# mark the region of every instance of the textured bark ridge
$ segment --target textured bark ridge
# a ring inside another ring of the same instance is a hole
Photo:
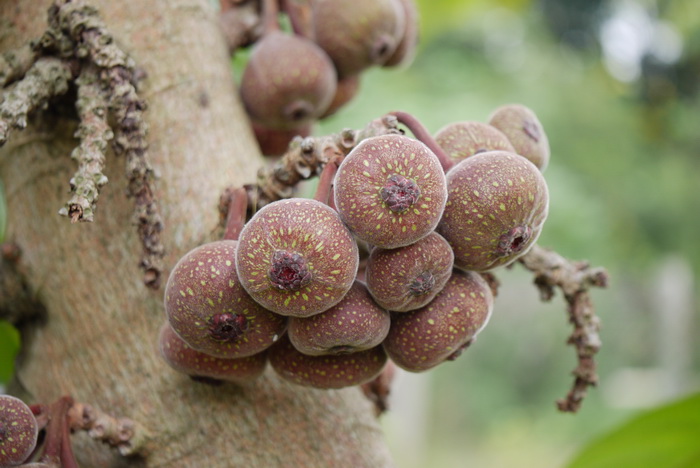
[[[74,166],[69,156],[77,144],[73,136],[78,122],[52,114],[30,115],[30,128],[14,135],[0,151],[0,174],[5,184],[9,215],[8,239],[19,244],[31,291],[46,305],[48,318],[44,325],[26,330],[25,347],[14,388],[30,402],[50,402],[65,394],[102,410],[132,418],[149,430],[148,453],[144,458],[126,460],[115,451],[84,437],[73,436],[75,451],[81,466],[205,467],[383,467],[392,465],[370,405],[357,388],[338,391],[310,390],[284,383],[270,372],[250,388],[200,385],[171,370],[157,355],[156,340],[163,319],[162,292],[145,288],[136,261],[142,249],[132,223],[132,202],[125,197],[128,186],[120,157],[109,152],[104,172],[110,181],[102,190],[94,224],[68,224],[55,211],[66,199]],[[218,196],[226,186],[254,182],[258,150],[236,96],[223,37],[218,30],[216,13],[207,0],[161,0],[149,2],[94,2],[117,41],[148,74],[141,93],[150,105],[144,116],[149,125],[148,146],[157,181],[157,195],[163,215],[166,275],[182,254],[210,238],[218,224]],[[49,0],[4,0],[0,5],[3,30],[0,51],[16,49],[43,32]]]

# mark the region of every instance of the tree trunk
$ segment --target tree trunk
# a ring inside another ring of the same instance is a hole
[[[123,159],[109,153],[105,172],[110,181],[101,192],[94,223],[73,223],[56,213],[69,197],[69,181],[76,167],[69,156],[77,141],[72,137],[77,123],[68,117],[36,117],[26,131],[14,133],[0,153],[0,174],[5,184],[9,215],[7,239],[19,243],[23,253],[21,261],[33,291],[49,310],[47,323],[28,332],[16,382],[27,391],[31,402],[50,402],[65,394],[115,415],[130,417],[145,426],[151,434],[150,452],[143,462],[123,460],[116,451],[78,434],[72,438],[82,467],[134,466],[261,467],[384,467],[392,464],[371,407],[357,388],[334,391],[319,391],[293,386],[278,379],[270,370],[256,383],[245,388],[228,385],[213,387],[194,382],[166,366],[157,354],[156,337],[164,316],[161,289],[155,292],[144,287],[138,265],[141,248],[135,227],[131,223],[133,200],[127,199]],[[150,105],[145,117],[149,125],[149,155],[158,177],[156,189],[164,221],[165,275],[183,253],[212,238],[218,222],[217,200],[224,186],[253,182],[257,166],[262,162],[236,94],[224,41],[210,0],[168,0],[124,2],[92,0],[118,42],[148,74],[140,92]],[[0,3],[0,51],[6,51],[40,35],[45,28],[48,0],[5,0]]]

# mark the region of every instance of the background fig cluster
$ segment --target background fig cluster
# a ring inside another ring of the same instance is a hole
[[[414,0],[318,0],[311,2],[281,2],[283,11],[279,13],[276,1],[263,2],[263,16],[264,30],[260,38],[252,45],[248,59],[243,69],[239,88],[242,102],[250,119],[263,155],[280,156],[294,137],[308,135],[314,122],[332,115],[354,98],[360,87],[360,77],[368,68],[377,66],[390,67],[405,66],[413,59],[418,39],[418,16]],[[282,12],[291,25],[291,31],[283,30],[278,23]]]
[[[164,299],[167,321],[160,333],[160,352],[171,367],[201,381],[251,382],[262,374],[267,362],[279,376],[295,384],[319,388],[338,388],[366,383],[379,375],[389,360],[407,371],[422,372],[460,356],[487,324],[494,308],[494,292],[483,274],[516,261],[530,249],[540,233],[548,211],[548,189],[540,168],[514,150],[516,144],[493,126],[459,123],[420,139],[398,134],[369,137],[356,145],[344,159],[327,163],[320,178],[315,199],[291,198],[268,203],[246,221],[244,211],[234,238],[215,241],[195,248],[178,261],[169,278]],[[462,153],[458,158],[449,153],[457,147]]]

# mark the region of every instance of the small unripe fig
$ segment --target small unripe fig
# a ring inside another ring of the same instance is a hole
[[[251,119],[269,128],[286,129],[297,128],[310,123],[321,115],[329,106],[335,93],[337,77],[332,63],[326,53],[310,40],[278,31],[270,31],[254,47],[243,73],[240,86],[241,98]]]
[[[268,311],[247,294],[236,274],[236,258],[237,240],[220,240],[197,247],[181,258],[172,271],[165,288],[165,310],[168,321],[178,335],[195,350],[222,358],[238,358],[257,354],[273,344],[286,330],[287,319]]]
[[[452,168],[447,175],[449,198],[437,230],[450,244],[454,251],[456,267],[466,270],[485,271],[510,263],[527,252],[539,236],[548,213],[549,196],[546,182],[540,171],[528,159],[513,153],[502,151],[490,151],[468,157]]]
[[[267,361],[266,351],[245,357],[230,359],[220,358],[203,353],[192,348],[176,334],[170,325],[166,322],[161,328],[159,336],[159,347],[161,355],[167,364],[177,371],[195,378],[204,378],[243,384],[248,383],[258,378],[264,371]]]
[[[296,349],[286,335],[269,351],[269,361],[272,367],[280,376],[286,380],[299,385],[323,389],[335,389],[358,385],[369,381],[376,377],[382,370],[387,361],[387,355],[381,346],[350,354],[311,356],[302,353]]]
[[[351,287],[354,281],[359,263],[359,254],[356,242],[335,211],[324,203],[312,199],[292,198],[270,203],[258,211],[242,230],[237,251],[237,270],[241,283],[252,297],[265,308],[286,316],[307,317],[323,312],[339,302]]]
[[[499,150],[515,152],[514,148],[506,136],[501,131],[490,125],[475,121],[463,121],[448,124],[436,133],[435,138],[436,142],[454,162],[458,162],[472,155],[483,152],[495,150]]]
[[[383,248],[396,248],[414,243],[434,230],[442,214],[446,199],[446,187],[445,176],[437,156],[420,141],[401,135],[394,134],[368,138],[362,141],[345,157],[336,174],[334,198],[336,208],[342,220],[356,236],[372,245]]]
[[[433,232],[415,243],[407,246],[395,249],[374,248],[370,253],[365,270],[365,280],[369,291],[374,299],[380,306],[392,311],[403,312],[419,308],[429,303],[444,286],[450,277],[453,269],[454,254],[448,242],[438,234]]]
[[[384,339],[389,331],[390,323],[390,316],[388,312],[377,305],[373,300],[364,284],[356,280],[352,287],[340,302],[325,312],[306,318],[291,317],[289,322],[288,335],[295,348],[306,355],[347,354],[365,350],[378,346]]]
[[[510,104],[498,108],[490,115],[488,123],[498,129],[507,136],[514,148],[516,153],[528,159],[543,172],[549,162],[550,150],[548,139],[542,125],[534,112],[525,106],[518,104]]]
[[[419,16],[417,6],[414,0],[398,0],[401,5],[404,12],[405,24],[404,30],[398,45],[395,51],[383,65],[384,67],[404,66],[408,66],[413,60],[417,46],[418,40],[419,26],[418,22]]]
[[[354,75],[373,65],[382,65],[393,55],[404,33],[405,27],[404,11],[398,0],[317,0],[312,4],[313,40],[328,53],[336,67],[339,77],[343,78]]]
[[[29,406],[21,400],[13,396],[7,395],[0,395],[0,467],[7,467],[20,465],[31,455],[37,444],[38,430],[38,424]]]
[[[478,273],[455,270],[446,285],[433,301],[423,308],[405,313],[393,314],[390,332],[384,342],[384,348],[390,358],[397,366],[412,372],[424,371],[436,366],[444,361],[456,358],[486,325],[493,308],[493,296],[487,283]]]

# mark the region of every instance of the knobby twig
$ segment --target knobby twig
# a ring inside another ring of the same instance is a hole
[[[270,166],[261,168],[258,172],[257,184],[247,186],[249,201],[249,208],[252,212],[271,202],[292,196],[294,187],[300,182],[319,174],[326,163],[337,158],[342,159],[362,140],[374,136],[400,133],[395,116],[388,115],[371,121],[363,130],[352,130],[348,129],[333,135],[318,137],[295,138],[290,144],[288,150],[277,162]]]
[[[602,345],[599,334],[600,324],[599,318],[595,315],[594,306],[589,293],[591,287],[607,287],[609,279],[606,269],[590,267],[586,262],[572,262],[554,252],[536,245],[518,261],[536,275],[534,281],[540,292],[542,300],[547,301],[554,297],[556,287],[561,290],[568,305],[568,316],[575,329],[567,341],[576,348],[578,364],[573,372],[575,380],[566,398],[558,401],[557,405],[560,411],[575,412],[579,410],[588,388],[597,384],[598,379],[594,357]]]
[[[0,146],[5,144],[12,130],[21,130],[26,128],[29,113],[46,105],[50,98],[63,94],[69,89],[69,82],[72,78],[70,65],[66,62],[57,58],[45,57],[37,60],[29,69],[24,77],[14,85],[9,91],[4,94],[4,98],[0,104]]]
[[[80,220],[93,222],[95,206],[99,195],[99,189],[109,181],[102,171],[105,164],[105,154],[109,140],[113,138],[113,133],[107,122],[108,114],[108,105],[105,90],[100,81],[95,67],[85,67],[76,81],[78,88],[78,96],[76,105],[81,122],[75,135],[80,139],[80,145],[72,152],[71,157],[78,162],[78,170],[70,182],[73,195],[59,213],[70,217],[72,222]]]
[[[5,94],[0,106],[0,146],[4,143],[11,130],[26,128],[29,113],[46,105],[51,98],[65,93],[74,77],[78,92],[77,108],[81,122],[76,135],[81,142],[71,155],[78,162],[78,169],[70,182],[72,195],[59,213],[70,218],[72,222],[93,220],[100,188],[108,181],[102,172],[108,143],[111,139],[116,153],[125,157],[128,185],[128,195],[135,200],[134,222],[137,226],[143,249],[140,264],[145,273],[144,282],[150,287],[157,288],[160,283],[164,251],[160,238],[163,225],[154,193],[154,172],[147,158],[146,125],[142,115],[147,105],[138,96],[135,85],[138,73],[132,60],[116,44],[107,30],[96,9],[81,0],[56,0],[49,10],[47,30],[39,40],[14,52],[6,52],[0,60],[0,82],[4,85],[18,79]],[[114,128],[110,129],[107,122],[111,115],[115,120]]]

